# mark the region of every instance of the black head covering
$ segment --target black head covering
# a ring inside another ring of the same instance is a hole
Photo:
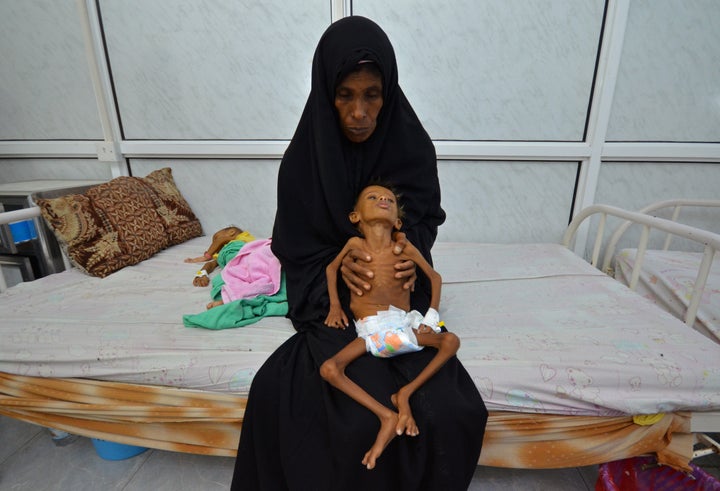
[[[294,136],[280,164],[277,193],[278,205],[273,233],[272,249],[281,262],[286,274],[290,316],[298,329],[300,323],[325,319],[328,306],[325,268],[339,252],[350,236],[358,234],[347,217],[359,192],[372,180],[381,180],[396,187],[405,212],[403,228],[411,242],[430,260],[430,250],[445,216],[440,204],[440,192],[434,146],[398,84],[397,64],[391,43],[381,28],[369,19],[353,15],[333,23],[322,36],[314,54],[310,94]],[[334,103],[336,85],[362,60],[373,61],[381,71],[383,80],[383,103],[374,133],[365,143],[353,144],[342,133]],[[428,305],[429,290],[424,277],[420,278],[413,296],[413,307],[424,311]],[[341,281],[341,297],[347,298],[347,290]]]

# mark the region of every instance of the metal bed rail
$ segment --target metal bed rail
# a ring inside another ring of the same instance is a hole
[[[699,305],[716,252],[720,249],[720,235],[715,233],[666,219],[652,216],[641,212],[634,212],[607,205],[598,204],[590,206],[580,211],[573,219],[566,230],[562,242],[564,246],[570,247],[581,223],[588,218],[594,215],[599,215],[599,223],[591,259],[591,264],[599,269],[598,260],[603,239],[607,216],[617,217],[642,226],[642,230],[637,247],[635,262],[629,286],[634,291],[637,285],[648,242],[650,231],[654,229],[699,243],[704,247],[703,257],[695,280],[689,303],[684,319],[685,324],[693,326]]]
[[[683,208],[692,207],[707,208],[720,207],[720,200],[672,199],[653,203],[639,210],[638,213],[650,214],[654,212],[668,208],[672,208],[672,214],[670,220],[674,222],[678,221],[680,212]],[[622,236],[633,223],[632,221],[626,220],[618,227],[610,238],[607,244],[602,269],[603,271],[608,272],[616,250],[617,244]],[[672,232],[667,234],[662,250],[668,251],[673,236]]]

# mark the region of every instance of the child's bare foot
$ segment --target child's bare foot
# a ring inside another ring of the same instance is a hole
[[[208,310],[214,307],[218,306],[223,305],[223,301],[222,300],[219,300],[215,301],[208,303],[206,307]]]
[[[203,256],[199,256],[201,257],[189,258],[185,258],[184,261],[186,263],[193,263],[204,262],[208,260]]]
[[[399,397],[397,393],[391,396],[391,401],[396,408],[398,408],[398,421],[396,427],[396,431],[397,435],[401,435],[404,433],[409,436],[416,436],[419,434],[419,430],[412,414],[408,400],[403,397]]]
[[[372,447],[364,456],[362,462],[369,471],[376,466],[376,461],[390,442],[396,435],[395,429],[398,417],[397,413],[391,412],[389,417],[381,418],[381,426],[375,441]]]

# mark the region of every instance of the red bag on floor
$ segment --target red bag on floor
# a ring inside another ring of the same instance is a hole
[[[720,491],[720,481],[693,464],[690,464],[693,470],[691,476],[668,466],[658,466],[655,457],[637,457],[602,464],[599,467],[599,473],[595,488],[596,491],[673,491],[677,490],[690,491]]]

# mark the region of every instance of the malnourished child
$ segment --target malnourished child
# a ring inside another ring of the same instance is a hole
[[[351,237],[339,255],[326,267],[330,307],[325,323],[329,327],[345,329],[349,323],[341,306],[337,290],[337,274],[343,258],[353,248],[371,253],[374,275],[371,280],[372,288],[361,295],[351,291],[350,308],[355,318],[356,329],[359,337],[322,364],[320,369],[321,377],[373,412],[380,420],[381,426],[373,446],[364,456],[362,463],[369,469],[374,468],[377,459],[391,440],[397,435],[416,436],[419,432],[409,404],[409,397],[442,367],[458,350],[460,343],[457,335],[440,330],[438,313],[442,278],[411,243],[407,242],[399,256],[393,252],[397,244],[393,239],[393,231],[402,228],[401,213],[395,193],[385,186],[371,185],[361,191],[353,210],[349,215],[350,221],[357,225],[362,237]],[[397,409],[397,413],[379,402],[345,375],[345,367],[368,351],[376,356],[387,357],[420,350],[429,345],[439,350],[430,362],[417,376],[392,396],[392,402]],[[430,308],[425,316],[415,311],[410,312],[410,290],[403,289],[403,280],[395,278],[394,266],[400,260],[412,260],[431,281],[432,286]]]

